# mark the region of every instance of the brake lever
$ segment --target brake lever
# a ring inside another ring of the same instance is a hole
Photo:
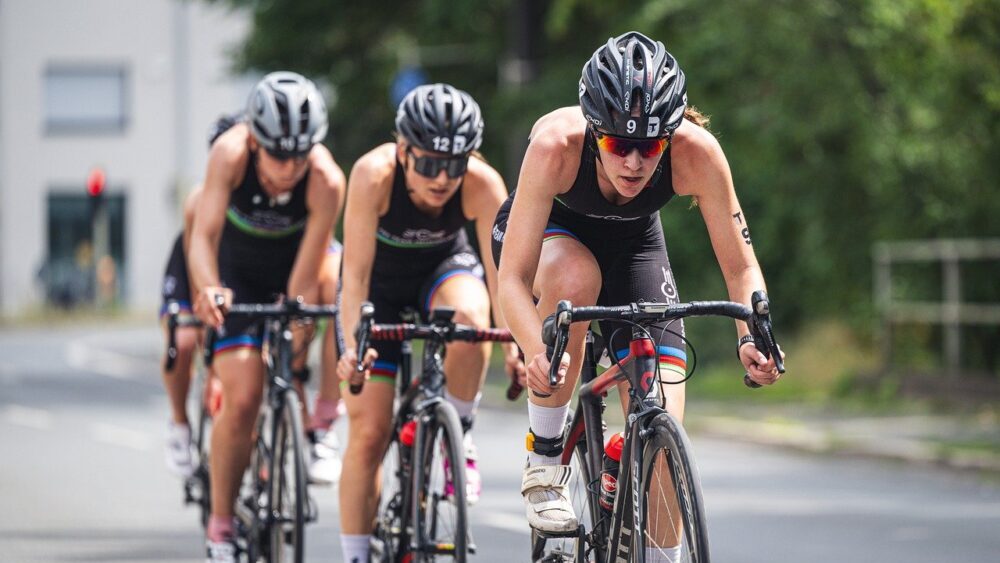
[[[167,309],[168,315],[167,323],[168,327],[168,343],[165,361],[165,371],[169,373],[173,371],[178,353],[176,342],[176,330],[178,322],[178,316],[180,308],[176,301],[171,301],[168,305]]]
[[[355,367],[357,373],[361,374],[365,372],[364,359],[364,355],[367,350],[370,331],[373,323],[374,308],[372,303],[365,301],[361,306],[361,314],[356,331],[357,351],[356,349],[357,363]],[[365,383],[351,383],[349,387],[352,394],[356,395],[360,393]]]
[[[572,302],[562,299],[557,305],[556,312],[543,322],[542,339],[546,346],[546,354],[550,362],[549,377],[549,387],[555,387],[558,382],[558,373],[559,363],[568,343],[568,332],[571,321]],[[548,394],[540,394],[535,391],[535,395],[543,398],[551,395]]]
[[[779,374],[785,373],[783,361],[773,333],[773,327],[770,317],[769,303],[766,293],[761,290],[753,292],[751,301],[752,312],[749,324],[755,347],[767,358],[774,358],[776,368]],[[748,373],[744,374],[744,382],[747,387],[756,389],[762,386],[750,378]]]

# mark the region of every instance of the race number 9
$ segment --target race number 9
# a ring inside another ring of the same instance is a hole
[[[626,124],[626,128],[628,133],[634,133],[636,130],[636,123],[634,119],[629,119]]]

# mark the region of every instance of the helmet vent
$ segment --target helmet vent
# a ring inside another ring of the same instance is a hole
[[[632,49],[632,63],[635,70],[640,71],[644,70],[645,58],[641,49]]]
[[[299,132],[308,131],[308,128],[310,116],[310,107],[309,100],[307,97],[302,103],[300,107],[299,122],[297,131]]]
[[[281,131],[281,135],[287,135],[290,129],[289,112],[288,102],[284,93],[280,92],[275,92],[275,102],[278,112],[280,127]]]

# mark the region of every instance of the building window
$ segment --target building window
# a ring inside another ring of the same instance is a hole
[[[48,255],[38,276],[45,286],[47,301],[52,305],[67,308],[89,303],[103,296],[104,302],[113,302],[123,298],[127,292],[122,273],[126,270],[125,255],[126,199],[122,189],[110,194],[105,193],[101,211],[95,214],[94,200],[83,194],[73,194],[67,189],[55,188],[48,195]],[[95,236],[98,228],[104,231],[102,248],[95,248]]]
[[[128,74],[123,66],[60,66],[47,67],[45,74],[45,132],[52,134],[75,133],[119,133],[125,130],[128,120],[129,93]]]

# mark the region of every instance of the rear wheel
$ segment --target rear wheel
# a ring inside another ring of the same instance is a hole
[[[467,508],[465,482],[465,457],[463,449],[463,430],[454,406],[441,401],[434,408],[433,416],[419,421],[414,454],[413,520],[415,551],[412,560],[416,562],[451,561],[464,563],[467,559],[468,545]]]
[[[284,391],[284,404],[275,428],[274,441],[272,447],[269,512],[271,518],[269,534],[270,543],[269,561],[301,563],[304,559],[304,530],[308,512],[307,481],[302,444],[304,434],[299,400],[295,390]]]
[[[698,471],[694,461],[690,443],[681,425],[669,413],[662,413],[653,420],[650,427],[655,432],[645,443],[641,473],[640,508],[643,516],[642,533],[634,536],[634,551],[644,550],[650,555],[645,559],[676,561],[680,563],[706,563],[710,562],[708,535]]]

